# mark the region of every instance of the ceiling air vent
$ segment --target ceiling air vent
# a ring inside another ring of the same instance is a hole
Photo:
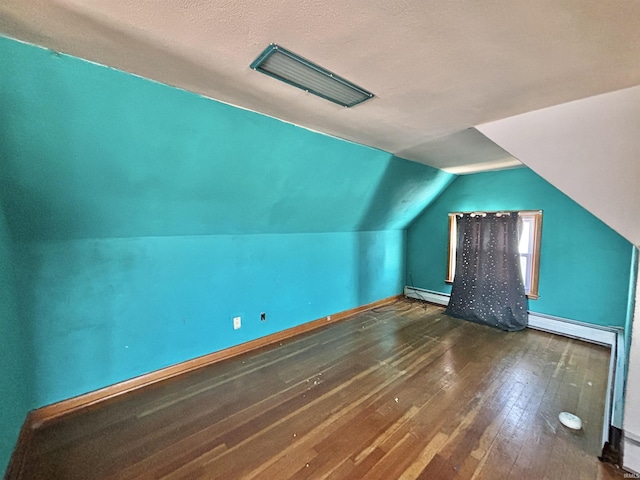
[[[299,88],[345,107],[351,107],[371,98],[373,94],[319,66],[275,44],[270,44],[251,65],[251,68]]]

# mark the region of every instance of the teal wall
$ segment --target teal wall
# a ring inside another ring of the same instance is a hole
[[[324,135],[115,70],[0,37],[0,199],[5,206],[7,230],[13,238],[17,292],[10,315],[3,318],[24,346],[25,373],[11,364],[2,366],[2,387],[18,391],[18,378],[24,373],[28,386],[25,395],[27,408],[38,407],[331,314],[400,293],[405,279],[406,225],[449,185],[455,176],[398,158],[388,153]],[[0,432],[6,446],[15,442],[15,429]],[[241,330],[232,330],[232,317],[240,315],[244,321]],[[25,411],[19,407],[10,421],[13,428]],[[2,397],[0,408],[12,408],[13,397]],[[261,311],[267,312],[267,322],[259,322]]]
[[[26,355],[27,349],[24,336],[21,331],[21,324],[18,319],[16,304],[16,287],[14,274],[13,253],[12,241],[8,231],[2,207],[0,203],[0,360],[0,472],[4,470],[15,444],[20,429],[28,409],[27,392],[29,380],[25,370]]]
[[[439,292],[450,293],[450,286],[444,282],[447,264],[448,213],[453,211],[543,209],[543,220],[540,267],[539,299],[530,301],[530,311],[601,325],[624,327],[627,316],[628,294],[633,248],[629,242],[529,169],[518,169],[461,176],[410,225],[407,235],[407,279],[415,286]]]
[[[0,470],[7,461],[26,411],[170,365],[399,293],[410,277],[416,286],[445,292],[447,213],[453,210],[498,209],[545,209],[540,294],[532,310],[601,324],[624,325],[631,247],[627,242],[527,169],[456,177],[377,150],[330,137],[118,71],[0,37],[0,203],[0,320],[3,331],[0,373]],[[233,331],[232,317],[242,316],[243,328]],[[262,311],[267,313],[266,323],[258,320]],[[503,190],[503,179],[513,184]],[[423,211],[416,222],[404,230]]]
[[[404,274],[403,255],[405,247],[403,230],[375,232],[200,236],[65,240],[22,244],[19,252],[20,290],[25,292],[20,303],[20,315],[30,325],[34,372],[33,405],[41,406],[130,378],[148,372],[402,292]],[[232,318],[242,316],[242,328],[234,332]],[[267,314],[266,322],[259,321],[261,311]]]
[[[41,240],[116,237],[263,233],[305,233],[403,229],[446,185],[453,176],[432,168],[397,158],[389,153],[324,135],[144,79],[46,50],[0,38],[0,124],[2,128],[0,147],[5,165],[0,173],[7,209],[7,221],[16,240]]]

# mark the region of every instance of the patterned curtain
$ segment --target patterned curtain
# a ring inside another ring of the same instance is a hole
[[[503,214],[464,214],[457,219],[458,242],[455,274],[450,301],[446,313],[448,315],[491,326],[508,331],[517,331],[526,327],[527,321],[528,302],[520,270],[518,246],[520,221],[516,212]]]

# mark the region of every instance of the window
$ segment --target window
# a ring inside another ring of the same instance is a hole
[[[519,211],[520,218],[522,219],[522,228],[519,245],[519,249],[521,270],[525,287],[525,292],[530,299],[538,299],[539,258],[542,223],[542,211]],[[453,282],[455,272],[457,239],[456,216],[459,212],[449,214],[449,242],[448,265],[446,282],[450,283]]]

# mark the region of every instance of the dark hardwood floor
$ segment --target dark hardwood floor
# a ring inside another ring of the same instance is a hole
[[[288,479],[553,479],[598,479],[623,478],[623,472],[598,462],[609,354],[609,349],[532,330],[507,333],[444,316],[440,307],[404,301],[376,311],[371,311],[311,333],[152,386],[45,424],[34,433],[21,479],[238,479],[243,478]],[[558,413],[565,409],[582,417],[585,429],[574,433],[558,423]]]

